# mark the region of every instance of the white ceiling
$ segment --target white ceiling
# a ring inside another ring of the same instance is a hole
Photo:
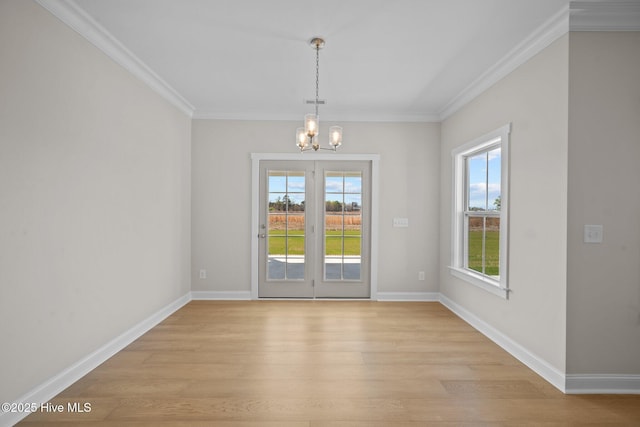
[[[85,12],[193,107],[195,117],[250,119],[299,119],[313,108],[302,103],[315,97],[315,52],[307,43],[313,36],[326,38],[326,47],[320,51],[320,98],[327,100],[327,105],[319,107],[321,116],[333,120],[377,120],[424,121],[440,119],[476,80],[529,39],[555,16],[567,10],[568,0],[159,0],[73,0]]]

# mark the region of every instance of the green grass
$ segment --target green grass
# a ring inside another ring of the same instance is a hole
[[[269,237],[269,255],[282,255],[286,254],[285,244],[288,239],[288,255],[303,255],[305,239],[302,230],[289,230],[289,236],[285,237],[285,230],[271,230]],[[492,276],[499,275],[499,231],[486,231],[485,260],[485,274]],[[469,234],[469,256],[468,267],[482,273],[482,230],[471,230]],[[359,230],[344,230],[344,256],[361,255],[361,238]],[[342,255],[342,230],[327,230],[326,235],[326,255]]]
[[[499,231],[486,231],[485,256],[485,274],[491,276],[495,276],[499,275]],[[481,230],[473,230],[469,232],[468,268],[481,272],[482,272],[482,240],[483,234]]]
[[[289,230],[289,234],[286,238],[284,230],[271,230],[269,236],[269,255],[284,255],[288,249],[288,255],[304,255],[304,245],[305,239],[300,230]],[[348,256],[361,254],[361,238],[359,230],[345,230],[343,239],[341,230],[328,230],[326,233],[326,255],[342,255],[342,243],[344,239],[344,255]],[[286,248],[285,243],[288,243]]]

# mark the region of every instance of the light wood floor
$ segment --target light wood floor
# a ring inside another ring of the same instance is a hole
[[[123,426],[297,426],[484,426],[529,425],[533,426],[640,425],[640,396],[567,396],[560,392],[438,303],[401,303],[358,301],[196,301],[190,303],[52,400],[51,404],[91,404],[90,413],[35,413],[23,420],[24,424]]]

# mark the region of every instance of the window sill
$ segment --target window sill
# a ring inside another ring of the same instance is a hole
[[[505,299],[508,299],[508,295],[509,289],[501,287],[501,283],[497,281],[489,279],[485,277],[457,267],[449,266],[450,274],[462,280],[472,284],[482,289]]]

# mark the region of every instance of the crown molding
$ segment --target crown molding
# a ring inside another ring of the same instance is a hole
[[[605,2],[601,1],[594,2],[588,1],[574,1],[570,3],[570,31],[640,31],[640,2],[636,1],[632,2],[628,1],[609,1]]]
[[[449,102],[440,112],[438,117],[441,122],[450,116],[527,61],[569,31],[569,20],[570,12],[569,7],[565,6],[535,30],[500,60],[477,78]]]
[[[300,120],[301,116],[290,113],[280,113],[238,112],[206,111],[202,110],[195,110],[192,117],[193,119],[204,120],[228,120],[251,121],[291,121]]]
[[[36,0],[41,6],[78,33],[116,62],[134,75],[189,117],[193,115],[194,107],[174,89],[141,60],[137,57],[96,21],[85,12],[72,0]]]
[[[446,119],[549,45],[569,31],[640,31],[640,1],[572,1],[534,31],[499,61],[483,73],[451,100],[438,113],[395,113],[387,114],[354,112],[330,114],[324,116],[324,120],[364,122],[439,122]],[[196,110],[188,101],[84,11],[72,0],[35,0],[39,4],[98,48],[116,62],[141,80],[186,115],[195,119],[240,120],[300,120],[297,114],[233,113]]]
[[[334,122],[373,122],[432,123],[440,121],[439,115],[426,113],[373,113],[345,112],[339,113],[335,113],[321,114],[321,120],[325,122],[329,121]],[[196,110],[191,117],[194,119],[218,120],[277,121],[301,121],[304,114],[290,113],[275,113],[253,112],[242,113],[238,112],[228,113],[216,111],[208,111]]]

